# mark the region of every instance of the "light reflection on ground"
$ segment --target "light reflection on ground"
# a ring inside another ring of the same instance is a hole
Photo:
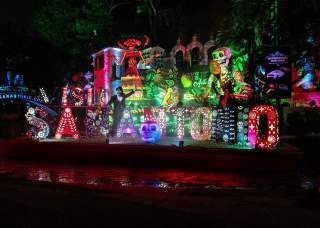
[[[196,171],[168,169],[146,169],[103,166],[91,165],[79,165],[44,163],[21,162],[13,161],[6,161],[5,165],[6,169],[11,170],[14,176],[21,177],[28,180],[72,184],[96,188],[117,187],[141,187],[164,188],[189,188],[224,189],[240,189],[265,188],[272,188],[282,186],[291,187],[296,185],[295,174],[263,173],[250,173],[233,172],[211,171]]]

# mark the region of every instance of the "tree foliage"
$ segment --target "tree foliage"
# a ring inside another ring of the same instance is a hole
[[[36,12],[34,16],[34,24],[35,28],[48,42],[57,47],[62,48],[69,54],[80,57],[87,57],[92,51],[110,41],[110,35],[112,20],[112,13],[113,2],[106,0],[48,0],[45,5]]]
[[[241,46],[244,44],[248,44],[248,40],[249,41],[253,42],[250,44],[257,48],[261,47],[263,40],[262,35],[270,40],[274,39],[272,31],[276,31],[276,20],[274,0],[263,0],[259,1],[251,0],[231,0],[231,12],[223,23],[220,29],[216,38],[219,44],[238,46],[236,44]]]
[[[230,45],[237,48],[245,46],[253,50],[258,50],[263,46],[273,46],[284,45],[292,47],[296,47],[298,43],[297,35],[301,40],[301,35],[305,35],[307,29],[306,26],[313,23],[317,20],[320,7],[318,0],[258,0],[231,0],[231,9],[230,13],[221,26],[221,28],[217,34],[216,40],[219,45]]]

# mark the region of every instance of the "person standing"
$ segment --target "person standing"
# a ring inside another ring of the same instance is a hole
[[[130,97],[131,95],[135,93],[135,91],[133,90],[127,94],[124,94],[122,87],[118,87],[116,90],[116,95],[113,95],[107,104],[107,106],[110,106],[112,104],[114,105],[113,110],[112,119],[113,117],[113,124],[109,135],[113,137],[116,134],[117,130],[125,109],[125,102],[126,98]]]

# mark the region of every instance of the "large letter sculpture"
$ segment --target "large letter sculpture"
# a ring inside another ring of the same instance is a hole
[[[193,139],[198,141],[209,140],[210,136],[211,122],[211,111],[209,108],[205,107],[200,107],[202,108],[197,108],[193,114],[192,113],[191,131],[191,135]],[[203,116],[202,121],[200,121],[200,117]],[[201,126],[198,125],[201,124]]]
[[[189,113],[190,111],[190,109],[185,107],[172,107],[170,110],[170,112],[175,115],[176,115],[176,134],[178,139],[181,140],[184,138],[184,120],[185,114]]]
[[[60,121],[59,122],[58,127],[56,131],[55,136],[58,140],[59,139],[64,135],[70,135],[74,138],[76,139],[79,138],[79,133],[78,133],[76,125],[74,119],[71,109],[68,106],[67,108],[68,102],[67,90],[68,91],[67,87],[63,87],[62,96],[62,103],[63,109]]]
[[[70,108],[64,108],[58,127],[55,134],[55,137],[59,139],[60,138],[64,135],[70,135],[74,138],[76,139],[79,138],[79,134],[74,120],[72,112]]]
[[[253,108],[249,113],[248,126],[248,137],[250,145],[259,147],[260,148],[268,149],[274,147],[277,143],[279,138],[278,119],[278,114],[275,108],[271,106],[267,105],[258,105]],[[262,114],[267,116],[267,123],[268,129],[267,127],[266,135],[263,135],[259,134],[261,127],[259,123],[259,118]]]
[[[25,116],[29,124],[36,127],[36,129],[27,132],[31,132],[32,136],[31,136],[32,138],[42,140],[40,139],[45,139],[48,137],[50,129],[48,124],[47,123],[47,122],[40,118],[38,118],[36,117],[37,111],[40,109],[29,108]],[[44,110],[43,112],[45,112]]]

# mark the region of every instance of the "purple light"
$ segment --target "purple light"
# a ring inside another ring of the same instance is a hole
[[[129,128],[125,128],[123,132],[129,134],[131,134],[131,129]]]

